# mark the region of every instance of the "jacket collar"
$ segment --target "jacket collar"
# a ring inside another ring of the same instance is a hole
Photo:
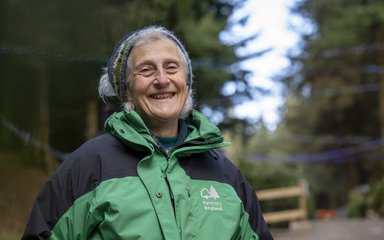
[[[119,139],[128,146],[136,150],[141,151],[149,150],[153,152],[156,145],[156,140],[140,116],[133,110],[124,110],[124,111],[113,113],[107,120],[104,126],[106,131],[110,133]],[[186,145],[199,146],[205,149],[221,147],[229,145],[223,141],[223,137],[221,131],[204,116],[199,112],[193,109],[187,120],[179,120],[179,135],[176,146]]]

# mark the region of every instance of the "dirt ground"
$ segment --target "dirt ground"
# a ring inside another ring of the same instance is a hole
[[[38,191],[49,175],[44,171],[34,168],[30,168],[20,165],[18,159],[13,156],[15,155],[0,154],[0,239],[3,240],[20,239],[22,233],[26,222],[29,216],[33,201]],[[6,160],[8,164],[4,164]]]
[[[308,226],[299,227],[295,229],[287,230],[272,230],[275,240],[358,240],[362,239],[371,240],[380,240],[384,239],[384,219],[331,219],[318,221],[310,222]]]

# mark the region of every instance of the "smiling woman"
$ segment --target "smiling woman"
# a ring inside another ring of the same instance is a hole
[[[108,65],[106,73],[101,77],[99,92],[102,97],[115,95],[124,106],[125,110],[112,114],[105,123],[105,133],[88,141],[70,155],[45,185],[36,200],[23,239],[206,239],[255,239],[266,240],[273,239],[263,218],[259,203],[252,187],[235,165],[217,149],[230,145],[224,139],[219,129],[200,113],[192,108],[193,104],[192,85],[193,76],[189,57],[183,46],[173,33],[161,27],[152,26],[137,31],[126,36],[117,45]],[[218,232],[216,226],[223,226]]]

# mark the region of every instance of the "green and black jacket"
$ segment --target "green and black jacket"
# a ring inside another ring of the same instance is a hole
[[[112,115],[105,124],[107,132],[85,143],[68,157],[53,176],[48,180],[36,198],[29,221],[24,232],[23,239],[101,239],[112,240],[123,239],[168,240],[191,239],[205,240],[246,239],[273,239],[263,219],[259,204],[253,189],[236,167],[216,149],[226,146],[220,131],[197,111],[193,111],[188,119],[180,124],[178,144],[167,151],[161,148],[139,116],[133,111],[123,111]]]

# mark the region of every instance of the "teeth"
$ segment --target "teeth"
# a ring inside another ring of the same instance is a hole
[[[153,98],[158,99],[163,99],[172,97],[174,95],[171,93],[162,93],[160,94],[156,94],[152,96]]]

